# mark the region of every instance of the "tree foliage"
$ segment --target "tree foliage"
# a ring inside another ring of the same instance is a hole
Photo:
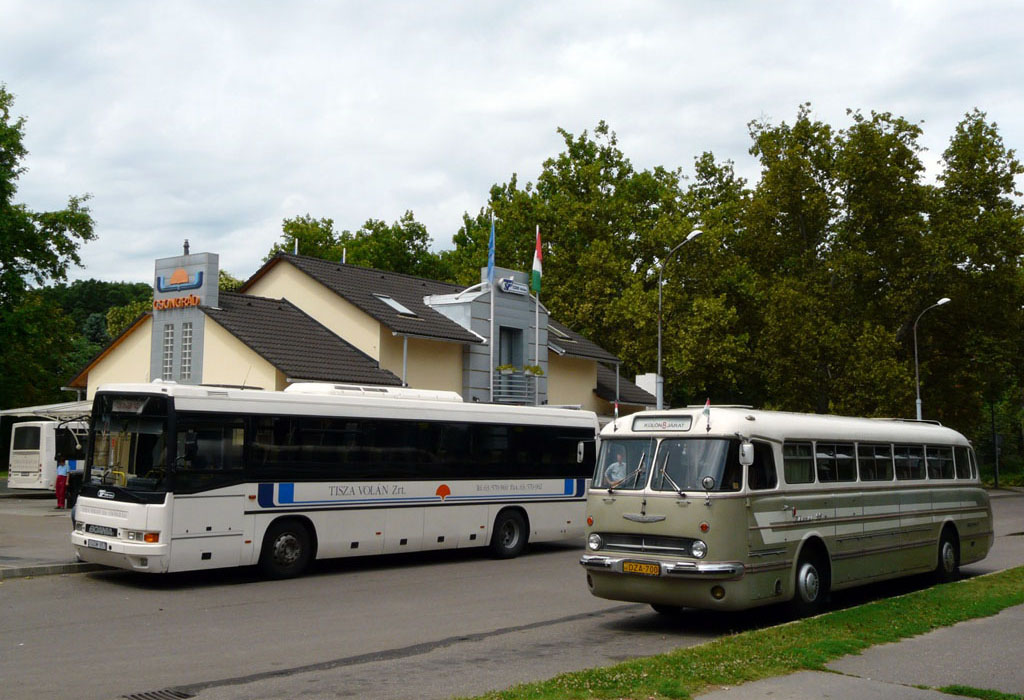
[[[18,177],[27,170],[21,161],[28,155],[24,143],[25,117],[12,117],[13,96],[0,84],[0,336],[5,344],[0,359],[0,408],[60,399],[61,372],[74,341],[74,327],[58,306],[44,295],[38,293],[37,288],[49,282],[63,282],[70,266],[82,264],[77,250],[81,244],[94,238],[93,222],[86,204],[87,196],[71,196],[65,209],[38,213],[15,201]]]
[[[430,250],[431,240],[426,227],[415,219],[413,212],[407,210],[400,219],[389,225],[382,220],[369,218],[358,231],[335,231],[333,219],[327,218],[317,219],[308,214],[283,221],[281,242],[275,244],[264,260],[268,260],[279,252],[292,253],[297,249],[299,254],[368,267],[441,280],[449,279],[450,273],[441,256]]]

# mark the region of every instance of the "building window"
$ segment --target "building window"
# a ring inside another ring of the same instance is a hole
[[[499,343],[498,347],[499,353],[499,365],[511,365],[521,369],[524,363],[523,342],[523,331],[517,328],[503,327],[499,327]]]
[[[186,322],[182,324],[181,357],[180,378],[183,382],[191,380],[192,360],[192,345],[193,335],[191,322]]]
[[[173,357],[174,335],[174,324],[165,324],[164,328],[163,343],[163,354],[161,379],[170,381],[173,377]]]

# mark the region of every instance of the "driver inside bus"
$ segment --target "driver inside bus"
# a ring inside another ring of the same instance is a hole
[[[614,455],[614,461],[606,466],[605,471],[605,485],[616,486],[625,479],[627,474],[627,466],[624,448],[616,447]]]

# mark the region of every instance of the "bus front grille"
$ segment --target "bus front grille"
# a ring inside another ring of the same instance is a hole
[[[690,538],[612,533],[600,533],[604,543],[601,550],[660,555],[666,555],[690,557],[691,547],[694,539]]]

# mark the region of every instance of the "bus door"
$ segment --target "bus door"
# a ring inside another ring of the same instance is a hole
[[[177,433],[177,456],[173,476],[173,498],[171,554],[172,568],[182,565],[187,569],[239,566],[246,540],[252,540],[253,525],[250,521],[247,528],[245,512],[247,501],[243,455],[245,442],[244,418],[220,414],[207,418],[199,414],[179,414]]]

